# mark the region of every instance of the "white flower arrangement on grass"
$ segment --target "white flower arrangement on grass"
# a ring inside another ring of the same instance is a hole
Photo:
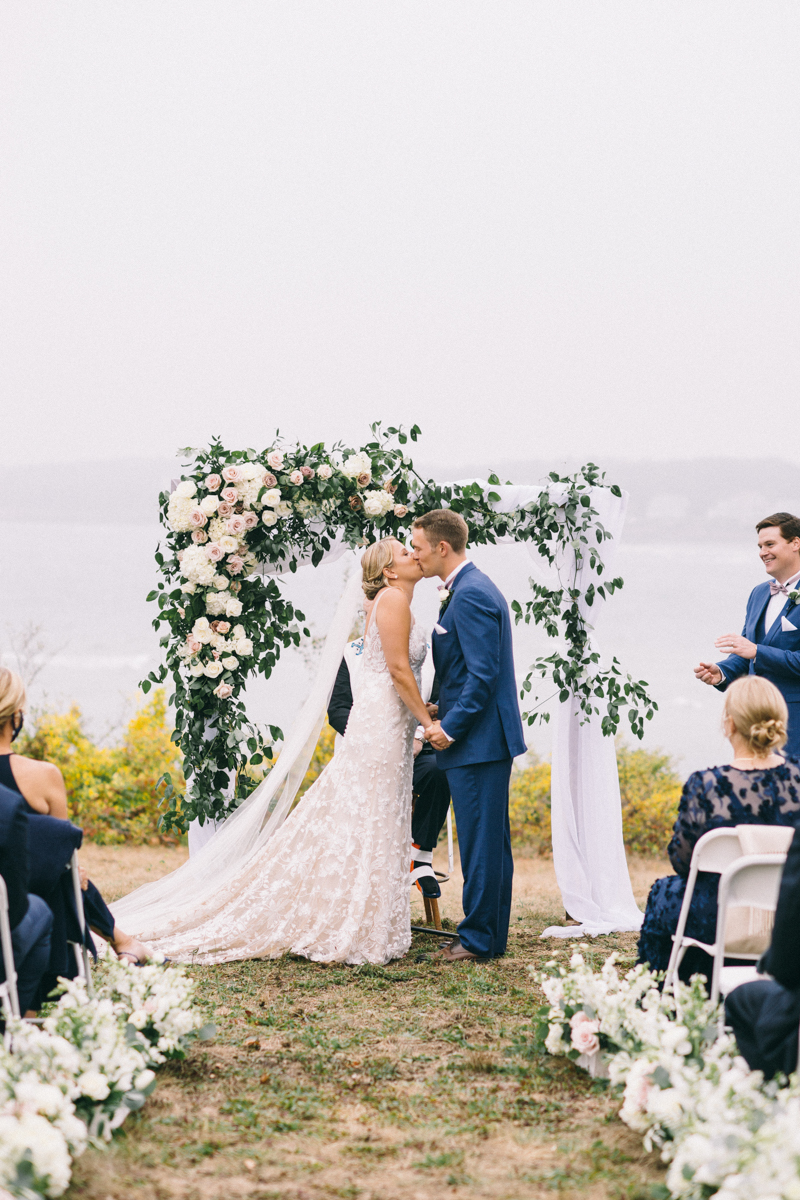
[[[762,1073],[748,1069],[730,1035],[717,1036],[717,1005],[711,1005],[699,976],[688,986],[678,983],[674,999],[658,991],[658,977],[641,964],[621,976],[612,954],[599,973],[588,968],[580,954],[574,954],[568,969],[553,962],[539,979],[549,1004],[539,1011],[538,1043],[551,1054],[565,1055],[588,1067],[597,1067],[591,1056],[601,1058],[611,1082],[623,1092],[620,1119],[642,1135],[646,1150],[658,1147],[669,1166],[666,1182],[670,1195],[678,1200],[800,1200],[800,1087],[795,1075],[788,1084],[764,1083]]]
[[[203,1026],[202,1016],[192,1005],[194,985],[181,968],[139,967],[115,960],[100,968],[95,996],[90,999],[81,981],[62,981],[63,993],[41,1027],[19,1020],[9,1021],[0,1053],[0,1187],[25,1200],[61,1196],[69,1185],[72,1159],[79,1156],[89,1143],[102,1147],[131,1111],[141,1107],[156,1084],[152,1067],[184,1054],[192,1038],[213,1036],[213,1026]]]

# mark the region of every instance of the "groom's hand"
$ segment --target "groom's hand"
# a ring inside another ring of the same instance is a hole
[[[720,668],[715,664],[702,662],[693,670],[698,680],[710,685],[715,685],[721,683],[723,677]]]
[[[746,659],[754,659],[757,653],[758,645],[754,643],[742,636],[733,634],[726,634],[715,640],[715,647],[727,653],[739,656]]]
[[[440,751],[445,750],[452,744],[451,741],[444,732],[439,721],[435,721],[426,729],[424,734],[425,738],[435,749]]]

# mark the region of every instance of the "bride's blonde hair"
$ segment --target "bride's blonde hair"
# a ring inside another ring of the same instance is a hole
[[[17,712],[25,708],[26,696],[24,684],[19,675],[7,668],[0,667],[0,728],[4,727],[10,718]]]
[[[394,547],[397,538],[387,537],[368,547],[362,558],[362,588],[368,600],[373,600],[388,584],[383,572],[394,562]]]
[[[766,757],[783,746],[787,739],[788,709],[784,698],[776,686],[762,676],[748,675],[735,680],[726,691],[724,713],[731,721],[735,729],[746,741],[753,757]]]

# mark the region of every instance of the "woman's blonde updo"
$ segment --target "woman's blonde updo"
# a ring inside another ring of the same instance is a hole
[[[17,674],[6,668],[0,666],[0,728],[4,727],[13,714],[24,708],[26,703],[26,694],[24,685],[22,680]]]
[[[731,721],[735,730],[745,739],[753,757],[767,757],[782,747],[787,739],[788,711],[785,700],[776,686],[761,676],[749,675],[738,679],[727,689],[724,713]]]
[[[394,547],[397,539],[391,537],[387,537],[375,543],[367,548],[362,558],[362,588],[368,600],[373,600],[384,587],[388,586],[384,573],[385,569],[393,564],[394,556]]]

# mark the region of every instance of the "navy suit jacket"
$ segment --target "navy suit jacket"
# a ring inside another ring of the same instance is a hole
[[[438,715],[444,730],[455,741],[447,750],[437,752],[440,769],[444,770],[479,763],[497,761],[525,753],[526,747],[519,708],[513,659],[511,622],[507,602],[492,581],[471,563],[466,563],[453,582],[451,598],[438,623],[445,632],[434,631],[432,641],[433,658],[439,683]]]
[[[13,930],[25,916],[28,908],[29,874],[28,841],[28,810],[23,796],[0,784],[0,873],[5,881],[8,895],[10,925]]]
[[[746,659],[733,654],[717,664],[723,675],[723,681],[717,685],[718,690],[724,691],[733,680],[748,673],[760,675],[768,679],[778,687],[787,702],[800,702],[800,606],[789,606],[789,599],[767,633],[761,638],[755,659]],[[770,599],[769,583],[765,582],[753,588],[748,601],[743,636],[754,642],[758,642],[757,634],[760,620]],[[793,627],[784,631],[781,618],[786,618]]]

